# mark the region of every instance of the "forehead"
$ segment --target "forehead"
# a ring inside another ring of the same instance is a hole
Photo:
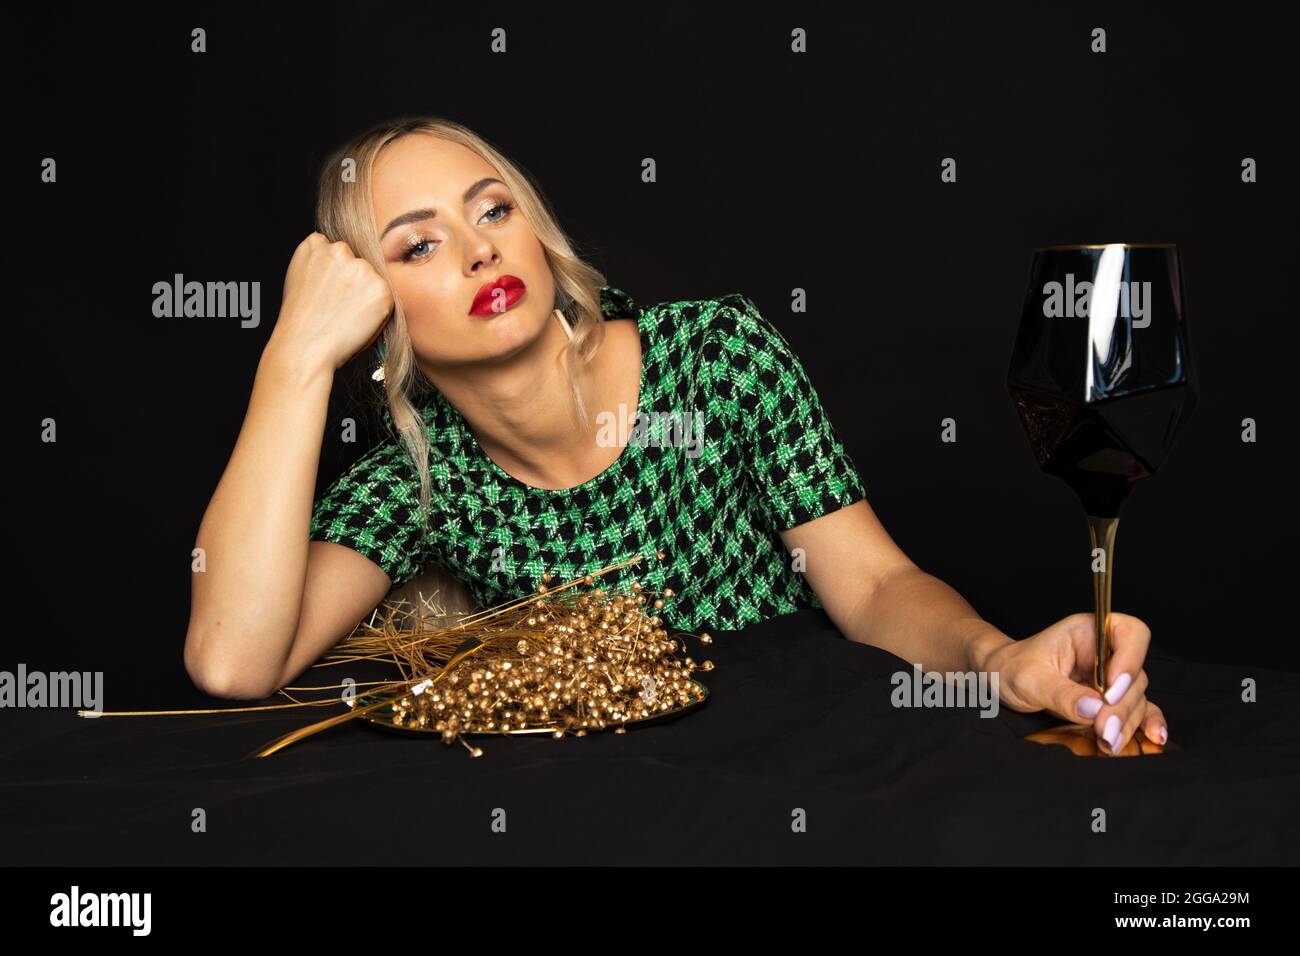
[[[479,155],[460,144],[425,134],[409,134],[390,144],[376,157],[372,172],[372,194],[376,221],[381,226],[395,216],[414,208],[454,209],[460,206],[460,197],[467,187],[485,176],[497,176],[493,167]]]

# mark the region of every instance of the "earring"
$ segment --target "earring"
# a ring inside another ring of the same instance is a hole
[[[559,321],[568,339],[572,340],[573,336],[573,332],[569,322],[562,312],[558,309],[554,310],[554,314]]]
[[[378,365],[373,371],[371,375],[372,380],[382,383],[385,379],[385,368],[384,359],[386,354],[385,343],[381,341],[376,346],[376,350],[380,361]]]

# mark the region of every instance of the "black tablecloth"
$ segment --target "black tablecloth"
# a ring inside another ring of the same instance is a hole
[[[485,755],[473,759],[462,745],[386,734],[351,721],[266,759],[245,756],[281,734],[323,716],[320,710],[228,715],[79,718],[69,710],[2,711],[4,776],[0,791],[5,862],[52,864],[480,863],[1267,864],[1300,863],[1300,674],[1255,668],[1184,662],[1154,647],[1147,663],[1152,695],[1166,711],[1179,751],[1139,758],[1084,758],[1021,738],[1059,720],[1001,709],[997,718],[980,718],[976,710],[894,708],[890,675],[911,666],[883,650],[845,640],[822,611],[814,609],[716,635],[708,704],[667,724],[571,739],[478,737]],[[239,705],[193,696],[146,708]],[[1241,702],[1244,677],[1257,681],[1259,702]],[[206,833],[190,829],[195,807],[206,812]],[[1096,807],[1105,811],[1106,833],[1093,832]],[[105,710],[138,709],[109,695]],[[496,809],[504,810],[505,833],[492,830]],[[806,832],[792,832],[792,818],[806,814]],[[313,670],[300,683],[327,683]]]

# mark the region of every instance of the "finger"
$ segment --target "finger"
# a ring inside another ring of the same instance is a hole
[[[1096,650],[1095,632],[1095,620],[1093,612],[1078,612],[1067,617],[1061,622],[1073,653],[1073,668],[1071,678],[1080,682],[1091,683]]]
[[[1117,704],[1131,691],[1136,682],[1136,677],[1141,670],[1148,650],[1151,633],[1147,625],[1138,618],[1127,614],[1111,613],[1111,652],[1105,675],[1107,691],[1105,696],[1108,704]]]
[[[1098,740],[1099,750],[1104,754],[1114,756],[1122,752],[1136,726],[1136,720],[1132,719],[1125,720],[1121,714],[1110,714],[1106,719],[1105,730],[1098,733]]]
[[[1162,745],[1168,742],[1168,727],[1167,720],[1161,708],[1148,700],[1146,712],[1141,724],[1143,732],[1147,739],[1156,744]]]
[[[1059,717],[1074,723],[1090,724],[1105,705],[1101,695],[1089,685],[1082,684],[1049,667],[1034,670],[1022,695],[1029,698],[1031,702],[1049,710]]]
[[[1140,670],[1131,688],[1116,705],[1105,705],[1098,715],[1093,726],[1099,740],[1104,740],[1112,753],[1121,751],[1145,714],[1146,703],[1145,692],[1149,682],[1145,670]]]
[[[1148,705],[1144,695],[1129,715],[1124,721],[1121,728],[1117,745],[1111,751],[1112,755],[1122,753],[1140,724],[1145,717],[1145,713]]]

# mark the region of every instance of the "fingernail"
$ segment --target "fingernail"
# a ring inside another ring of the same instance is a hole
[[[1095,717],[1102,707],[1102,701],[1100,697],[1085,697],[1080,699],[1077,705],[1077,711],[1081,717],[1089,719]]]
[[[1117,749],[1121,728],[1121,723],[1120,718],[1116,715],[1112,714],[1106,723],[1103,736],[1113,753]]]
[[[1160,738],[1160,742],[1163,746],[1163,744],[1167,743],[1168,737],[1168,733],[1167,726],[1162,725],[1159,730]]]
[[[1107,702],[1112,705],[1116,704],[1122,697],[1132,682],[1131,676],[1127,673],[1123,673],[1114,683],[1110,689],[1106,692],[1105,697]]]

